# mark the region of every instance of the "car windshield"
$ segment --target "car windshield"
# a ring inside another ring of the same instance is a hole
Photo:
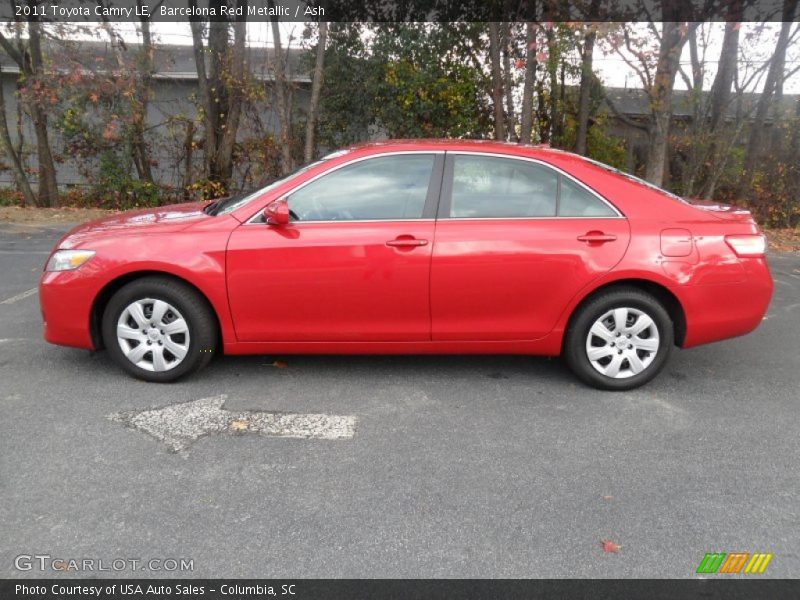
[[[583,157],[586,161],[607,171],[627,179],[633,182],[666,195],[673,199],[685,204],[689,204],[685,199],[654,184],[616,168],[589,158]]]
[[[322,163],[336,157],[340,156],[345,152],[341,151],[327,155],[319,160],[299,168],[292,173],[271,183],[265,187],[255,191],[243,193],[220,199],[206,206],[204,210],[208,215],[222,215],[230,213],[245,205],[273,189],[295,178]]]

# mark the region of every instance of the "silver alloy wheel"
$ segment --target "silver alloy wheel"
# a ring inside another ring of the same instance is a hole
[[[179,365],[187,355],[190,342],[190,336],[187,322],[176,308],[163,300],[144,298],[131,303],[123,310],[118,320],[116,332],[119,345],[123,353],[129,361],[140,368],[150,371],[159,372],[171,370]]]
[[[594,369],[605,376],[616,379],[629,378],[642,372],[650,366],[657,354],[659,346],[659,331],[653,319],[643,311],[627,307],[622,307],[610,310],[597,319],[590,329],[586,341],[587,356]]]

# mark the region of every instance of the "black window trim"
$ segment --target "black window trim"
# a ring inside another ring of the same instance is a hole
[[[325,176],[333,173],[341,169],[370,159],[390,156],[411,155],[431,155],[434,159],[425,202],[421,218],[387,219],[322,220],[291,221],[291,225],[315,224],[322,223],[330,224],[337,223],[341,224],[352,223],[387,223],[432,221],[436,219],[443,181],[443,176],[445,168],[445,151],[439,150],[410,150],[406,151],[390,151],[362,156],[340,164],[319,174],[295,187],[281,195],[282,198],[287,198],[311,183]],[[263,214],[263,207],[245,221],[244,225],[264,225]]]
[[[446,151],[443,179],[441,186],[441,196],[436,220],[459,221],[506,220],[602,219],[622,219],[626,218],[618,208],[597,192],[570,174],[551,164],[539,159],[517,155],[488,152],[457,150],[459,151]],[[466,155],[492,157],[531,162],[538,164],[553,171],[558,175],[557,182],[556,212],[555,216],[490,217],[450,217],[454,177],[454,164],[456,155]],[[614,212],[613,216],[559,216],[561,189],[561,180],[565,177],[597,198]]]

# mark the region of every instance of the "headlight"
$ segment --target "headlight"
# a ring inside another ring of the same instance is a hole
[[[56,272],[61,271],[74,270],[80,267],[95,255],[95,252],[90,250],[57,250],[50,258],[46,266],[45,270],[49,272]]]

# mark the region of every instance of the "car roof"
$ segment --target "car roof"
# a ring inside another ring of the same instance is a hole
[[[560,150],[552,149],[548,144],[535,145],[493,140],[422,138],[412,138],[410,139],[392,139],[354,144],[346,149],[352,151],[373,149],[377,150],[404,149],[429,149],[443,151],[447,150],[466,149],[479,150],[485,152],[491,152],[495,151],[507,154],[510,150],[517,154],[522,149],[527,155],[529,152],[546,154],[550,153],[565,154]]]

